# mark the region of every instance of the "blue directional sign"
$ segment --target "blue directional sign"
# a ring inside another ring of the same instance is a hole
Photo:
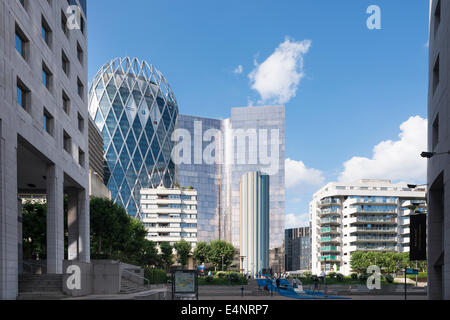
[[[411,275],[418,275],[419,271],[418,273],[418,270],[414,269],[406,269],[406,274]]]

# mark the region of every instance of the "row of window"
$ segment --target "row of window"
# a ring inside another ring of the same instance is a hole
[[[15,40],[15,47],[18,53],[23,57],[26,62],[29,58],[29,52],[28,54],[29,46],[29,41],[24,34],[20,28],[16,23]],[[53,73],[44,61],[42,63],[42,80],[43,84],[47,89],[51,94],[53,90]],[[61,65],[62,69],[67,76],[69,76],[70,68],[70,63],[68,58],[63,49],[62,51],[62,60]],[[77,90],[78,94],[83,101],[84,99],[84,94],[85,90],[83,82],[77,76]]]

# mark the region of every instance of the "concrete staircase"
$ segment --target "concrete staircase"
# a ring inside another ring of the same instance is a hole
[[[26,274],[23,275],[19,276],[19,291],[18,300],[58,300],[66,297],[62,291],[63,285],[63,275],[47,274],[42,275]]]
[[[123,294],[129,294],[141,292],[148,290],[148,288],[142,285],[139,285],[123,277],[121,279],[121,284],[120,293]]]

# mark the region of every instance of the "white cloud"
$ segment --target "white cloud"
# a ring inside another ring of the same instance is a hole
[[[238,74],[242,74],[243,72],[243,66],[241,65],[239,65],[235,68],[237,69],[234,69],[233,73]]]
[[[311,40],[305,40],[297,42],[286,37],[285,41],[276,48],[273,54],[269,57],[260,65],[255,60],[255,69],[249,75],[252,89],[256,90],[261,96],[261,103],[272,102],[280,104],[286,103],[295,96],[301,80],[305,75],[303,71],[303,58],[308,52],[311,46]]]
[[[285,215],[285,228],[287,229],[301,227],[305,226],[309,226],[309,214],[304,214],[296,215],[292,213],[290,213]]]
[[[285,184],[286,188],[291,188],[302,185],[314,186],[318,186],[322,185],[325,181],[322,171],[315,169],[311,168],[307,168],[302,161],[298,161],[292,160],[288,158],[285,162]]]
[[[365,178],[371,179],[389,179],[394,181],[398,181],[414,183],[422,183],[426,181],[426,160],[420,157],[420,153],[427,150],[427,119],[423,119],[419,116],[415,116],[410,118],[400,126],[399,140],[395,141],[388,140],[380,143],[374,147],[372,158],[358,157],[354,157],[344,163],[344,171],[340,174],[339,181],[352,182]]]

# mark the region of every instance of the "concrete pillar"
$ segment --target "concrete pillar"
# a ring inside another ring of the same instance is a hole
[[[71,188],[66,192],[68,199],[68,219],[67,217],[68,225],[68,260],[79,260],[79,229],[78,222],[79,224],[78,217],[78,193],[77,189]]]
[[[18,223],[18,274],[20,275],[22,274],[23,266],[23,224],[22,220],[23,216],[23,210],[22,199],[18,198],[20,199],[17,199],[17,203]]]
[[[47,180],[47,274],[62,274],[62,265],[64,257],[64,190],[63,192],[64,177],[63,170],[55,165],[49,165],[47,169],[46,182]]]
[[[89,199],[88,190],[84,189],[78,191],[78,234],[79,236],[78,241],[79,255],[78,255],[80,262],[89,263],[90,261],[90,230],[89,207]]]
[[[18,291],[18,232],[17,201],[17,134],[12,130],[5,130],[8,128],[2,126],[2,121],[0,118],[0,299],[16,299]]]

